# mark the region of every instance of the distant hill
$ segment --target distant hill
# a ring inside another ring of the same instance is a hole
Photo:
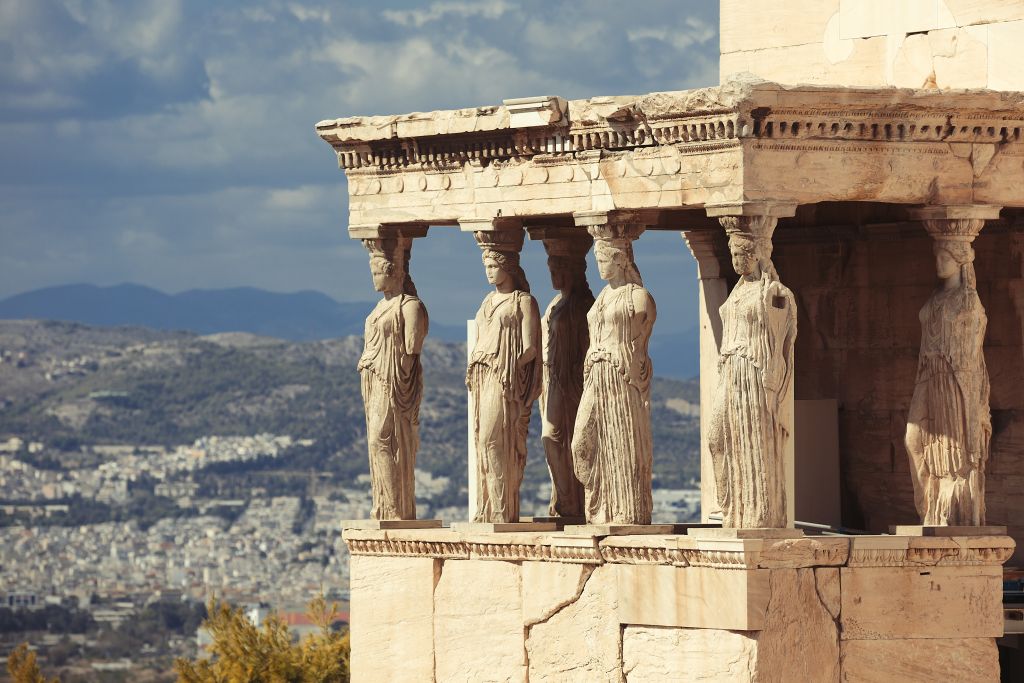
[[[0,320],[49,320],[75,322],[93,326],[127,326],[208,334],[240,332],[297,342],[324,340],[362,334],[365,319],[375,302],[340,303],[327,295],[316,291],[277,293],[250,287],[222,289],[195,289],[171,295],[135,283],[104,287],[87,284],[74,284],[33,290],[0,301]],[[649,345],[656,375],[685,379],[699,375],[698,333],[693,329],[681,333],[663,332],[656,329]],[[447,325],[431,319],[430,338],[440,342],[465,342],[465,326]]]
[[[364,416],[356,363],[363,346],[358,336],[299,343],[241,333],[221,333],[208,336],[125,327],[93,327],[67,322],[0,321],[0,442],[12,436],[45,443],[49,451],[78,452],[81,446],[100,444],[186,444],[206,435],[249,435],[266,432],[316,440],[315,446],[273,465],[293,472],[296,482],[306,482],[312,469],[346,482],[367,471]],[[428,339],[423,351],[424,394],[420,412],[421,445],[417,466],[465,486],[466,475],[465,345]],[[699,477],[699,386],[696,380],[679,381],[655,377],[651,403],[656,479],[660,486],[679,488]],[[540,436],[539,413],[534,409],[526,481],[535,485],[548,480]]]
[[[104,287],[87,284],[72,284],[29,291],[0,301],[0,319],[30,319],[67,321],[99,326],[138,326],[161,330],[185,330],[203,334],[227,332],[243,332],[295,341],[313,341],[362,334],[365,318],[373,306],[373,302],[341,303],[320,292],[276,293],[250,287],[205,290],[195,289],[171,295],[138,284],[126,284]],[[465,337],[462,328],[433,324],[430,335],[437,340],[460,341]]]

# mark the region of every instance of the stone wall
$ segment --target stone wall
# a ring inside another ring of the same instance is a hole
[[[683,535],[598,538],[548,534],[462,534],[449,530],[345,531],[352,557],[352,672],[354,681],[630,681],[831,681],[904,680],[997,681],[1000,673],[995,638],[1002,634],[1001,563],[1012,553],[1013,543],[1008,537],[813,537],[773,541],[765,539],[696,539]]]
[[[824,205],[808,208],[776,230],[774,260],[784,282],[796,293],[799,309],[795,391],[797,400],[833,398],[838,401],[843,523],[848,526],[883,533],[893,524],[917,524],[908,459],[903,442],[907,412],[914,387],[920,339],[918,312],[937,283],[931,239],[919,224],[898,221],[878,224],[886,207]],[[987,482],[988,523],[1008,526],[1011,537],[1024,539],[1024,403],[1024,223],[1005,209],[1003,222],[987,225],[975,242],[978,290],[989,319],[985,348],[991,383],[993,435]],[[875,224],[864,227],[828,227],[841,221],[841,215]]]
[[[1024,74],[1019,67],[1020,44],[1024,39],[1024,4],[1016,0],[792,0],[759,3],[752,13],[750,0],[721,0],[720,72],[723,83],[730,74],[747,71],[766,79],[786,83],[838,84],[856,86],[877,86],[959,88],[1024,89]]]

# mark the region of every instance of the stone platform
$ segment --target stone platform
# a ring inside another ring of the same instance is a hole
[[[347,531],[346,538],[351,554],[352,675],[354,681],[624,681],[761,680],[825,681],[882,680],[919,681],[949,680],[998,681],[999,669],[995,638],[1003,634],[1001,566],[1013,553],[1014,541],[1007,536],[811,536],[785,539],[695,538],[682,535],[575,537],[560,532],[481,534],[436,530]]]

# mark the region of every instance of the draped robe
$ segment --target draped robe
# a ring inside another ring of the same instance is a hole
[[[474,522],[519,522],[519,491],[527,457],[527,434],[533,404],[540,394],[542,374],[539,343],[539,315],[532,297],[526,292],[515,290],[509,293],[490,292],[484,300],[476,316],[477,339],[468,365],[467,386],[473,395],[472,427],[476,445],[477,491],[477,509],[472,512]],[[522,365],[518,363],[524,352],[523,314],[524,298],[533,303],[529,308],[537,318],[534,329],[537,336],[532,345],[538,352],[537,357]]]
[[[785,445],[789,436],[783,411],[793,373],[793,347],[796,335],[796,305],[791,291],[775,279],[763,278],[754,282],[740,281],[720,309],[723,328],[719,362],[719,382],[713,402],[709,443],[715,473],[718,499],[723,511],[723,526],[738,528],[780,528],[788,524],[785,485]]]
[[[595,301],[588,288],[570,291],[569,296],[557,295],[546,311],[542,319],[544,382],[540,401],[542,421],[542,441],[552,481],[552,489],[549,514],[561,516],[583,516],[583,489],[574,472],[571,446],[575,421],[583,388],[583,365],[589,344],[587,314]]]
[[[423,386],[421,362],[419,354],[408,354],[405,347],[405,317],[402,307],[413,301],[419,307],[421,320],[427,321],[425,308],[417,297],[404,294],[380,300],[366,320],[363,353],[358,363],[366,420],[374,519],[415,519],[414,470],[419,441],[419,411]]]
[[[652,365],[648,352],[648,344],[655,314],[654,301],[643,287],[631,283],[617,287],[605,286],[588,315],[590,342],[584,368],[584,385],[575,425],[572,446],[575,471],[584,488],[587,523],[633,525],[651,524],[652,494],[651,490],[653,457],[650,415],[650,388]],[[645,297],[648,319],[638,334],[634,330],[636,314],[634,302],[639,297]]]
[[[940,290],[931,297],[920,312],[922,336],[916,383],[907,422],[918,427],[920,438],[920,450],[909,448],[916,506],[924,525],[985,525],[984,484],[992,428],[989,401],[990,384],[982,346],[987,324],[986,314],[975,290],[961,288],[951,291]]]

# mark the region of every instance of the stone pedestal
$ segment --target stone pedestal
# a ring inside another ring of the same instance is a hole
[[[890,533],[895,535],[910,536],[952,537],[961,536],[986,536],[993,535],[1000,536],[1007,535],[1007,527],[998,525],[978,526],[939,526],[917,525],[899,525],[890,527]]]
[[[804,537],[804,533],[801,529],[789,528],[742,528],[720,527],[707,527],[705,528],[694,528],[687,531],[689,537],[707,539],[771,539],[796,538]]]
[[[662,535],[674,533],[673,524],[622,525],[614,524],[581,524],[579,525],[567,525],[564,530],[567,535],[604,537],[602,536],[650,535]]]
[[[419,529],[440,528],[444,525],[441,519],[396,520],[358,519],[360,520],[343,520],[340,525],[342,530],[375,530],[398,529]]]
[[[778,539],[724,538],[707,539],[678,535],[585,537],[554,533],[461,534],[450,530],[350,531],[346,539],[352,554],[352,680],[679,681],[703,680],[912,681],[956,680],[995,681],[1000,677],[995,639],[1003,634],[1001,565],[1013,552],[1014,542],[1006,536],[812,536]]]
[[[493,523],[487,522],[461,522],[453,523],[452,528],[456,532],[479,534],[521,532],[538,532],[555,531],[558,527],[557,523],[549,522],[522,521],[518,522]]]

